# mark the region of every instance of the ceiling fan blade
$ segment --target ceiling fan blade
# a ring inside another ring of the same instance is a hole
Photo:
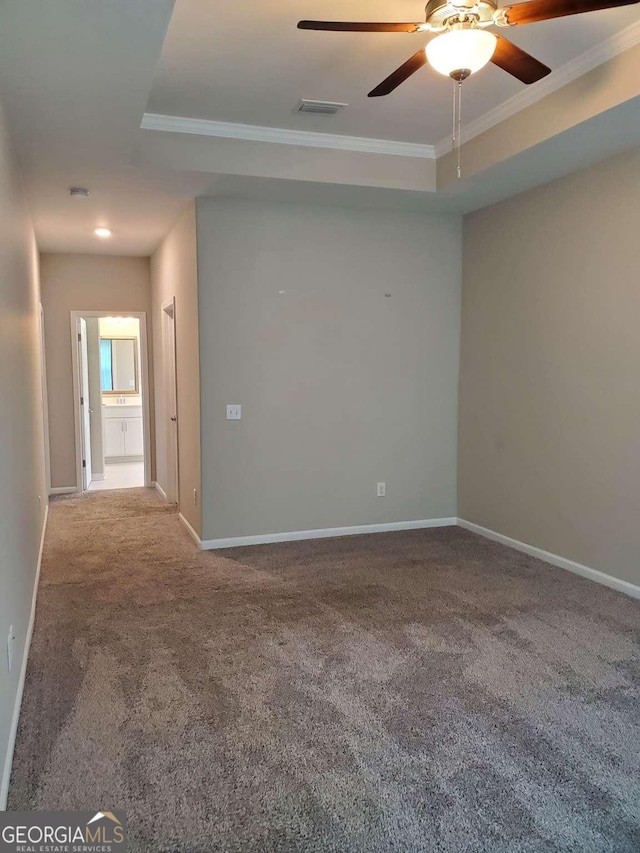
[[[298,29],[309,30],[331,31],[344,32],[406,32],[411,33],[420,31],[420,28],[425,28],[425,24],[413,23],[383,23],[351,22],[327,22],[303,20],[298,23]]]
[[[497,36],[498,41],[491,62],[526,84],[531,84],[550,74],[551,69],[502,36]]]
[[[426,63],[426,56],[424,47],[398,68],[381,83],[368,94],[368,97],[379,97],[389,94],[416,71]]]
[[[640,0],[529,0],[529,2],[524,2],[509,6],[502,7],[499,11],[509,25],[522,25],[572,15],[635,4]]]

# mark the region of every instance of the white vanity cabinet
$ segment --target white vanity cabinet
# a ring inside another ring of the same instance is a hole
[[[103,420],[104,454],[107,461],[143,456],[144,450],[142,411],[141,406],[121,404],[103,405]]]

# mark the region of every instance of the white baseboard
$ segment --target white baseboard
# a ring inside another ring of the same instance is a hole
[[[79,491],[75,485],[73,486],[60,487],[50,488],[50,495],[57,495],[77,493]]]
[[[96,473],[92,472],[92,483],[95,479],[97,481],[101,481],[106,479],[106,474],[104,473]]]
[[[195,542],[198,547],[202,550],[203,544],[199,536],[189,522],[182,513],[178,513],[178,517],[181,522],[185,527],[192,538]]]
[[[457,522],[457,518],[436,518],[419,520],[373,524],[333,528],[304,530],[271,534],[263,534],[208,540],[196,540],[202,550],[213,550],[237,547],[305,540],[408,530],[455,526]]]
[[[34,625],[36,605],[44,544],[47,525],[49,508],[48,503],[45,510],[33,589],[30,616],[26,634],[20,673],[17,688],[12,719],[0,788],[0,810],[6,810],[8,792],[19,719],[26,675],[27,665]]]
[[[164,490],[157,481],[153,481],[151,485],[152,485],[164,500],[167,501],[167,496],[165,491]]]
[[[511,538],[492,530],[459,518],[458,525],[472,532],[507,546],[555,566],[569,571],[629,595],[635,598],[640,598],[640,586],[638,586],[600,571]]]

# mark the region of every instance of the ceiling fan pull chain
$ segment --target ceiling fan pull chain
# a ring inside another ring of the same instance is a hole
[[[458,91],[457,120],[457,129],[456,133],[457,149],[457,178],[461,179],[461,119],[462,97],[462,81],[458,81],[457,85]]]
[[[452,151],[455,150],[457,141],[456,130],[456,82],[454,79],[453,84],[452,119],[452,133],[451,137],[452,141]]]

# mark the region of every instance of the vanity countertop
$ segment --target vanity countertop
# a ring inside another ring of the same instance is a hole
[[[119,403],[115,401],[107,401],[103,400],[102,405],[105,408],[113,408],[124,409],[134,407],[139,408],[142,404],[140,398],[133,398],[130,400],[128,400],[124,403]]]

